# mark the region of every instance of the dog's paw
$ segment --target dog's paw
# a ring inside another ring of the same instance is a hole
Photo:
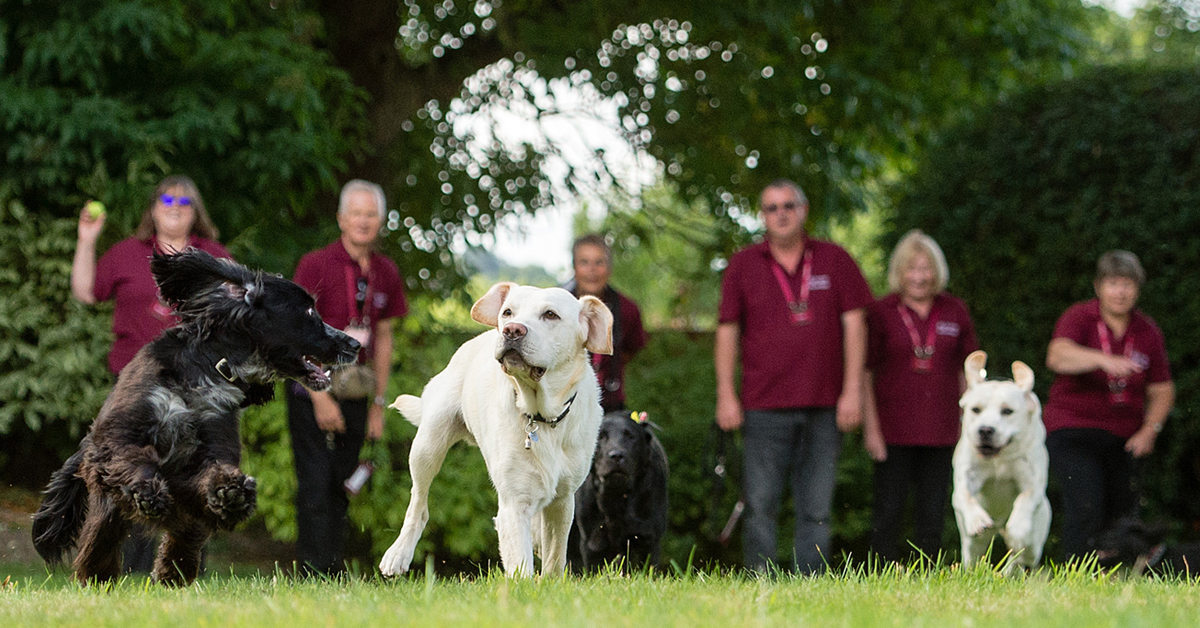
[[[249,517],[254,511],[256,504],[256,481],[253,477],[242,475],[230,478],[225,482],[217,483],[213,485],[207,495],[207,506],[210,511],[217,516],[223,527],[230,528]]]
[[[148,519],[157,519],[163,516],[170,508],[172,500],[165,482],[161,477],[154,477],[150,479],[139,481],[128,487],[128,494],[139,514]]]
[[[387,551],[381,561],[379,567],[381,574],[386,577],[403,575],[408,571],[413,555],[413,550],[399,547],[400,543],[396,542]]]
[[[994,522],[987,512],[980,507],[969,510],[965,515],[966,533],[972,537],[977,536],[993,526]]]

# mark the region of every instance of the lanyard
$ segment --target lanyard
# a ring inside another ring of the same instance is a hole
[[[897,308],[910,337],[914,354],[917,358],[922,359],[931,357],[935,350],[937,318],[931,306],[926,341],[922,344],[917,328],[905,305],[900,303]]]
[[[1124,390],[1128,383],[1126,377],[1118,378],[1106,374],[1110,391],[1113,394],[1115,402],[1124,402]],[[1112,340],[1110,339],[1108,327],[1102,320],[1097,322],[1097,328],[1102,352],[1106,355],[1112,355]],[[1130,340],[1128,331],[1127,329],[1123,342],[1123,355],[1128,358],[1132,358],[1133,348],[1133,344]]]
[[[357,290],[357,283],[355,274],[350,266],[344,266],[345,280],[348,299],[349,322],[353,324],[355,320],[354,314],[357,313],[361,325],[368,326],[370,318],[365,312],[369,312],[372,301],[372,289],[369,271],[367,277],[367,287],[362,309],[358,307],[356,296]]]
[[[796,298],[787,279],[784,269],[777,261],[773,260],[772,270],[784,296],[787,305],[791,313],[793,323],[800,324],[808,322],[811,316],[807,311],[810,288],[812,252],[811,248],[805,248],[801,273],[801,283],[799,299]]]

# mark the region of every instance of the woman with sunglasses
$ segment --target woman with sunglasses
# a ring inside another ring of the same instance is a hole
[[[95,216],[85,208],[80,215],[77,244],[72,266],[71,283],[74,299],[87,304],[114,299],[113,326],[115,341],[108,357],[108,369],[115,377],[132,359],[136,352],[178,321],[171,309],[161,301],[150,270],[149,259],[154,251],[173,252],[195,247],[218,257],[230,258],[228,251],[216,241],[218,232],[206,211],[195,183],[187,176],[173,175],[165,178],[155,188],[135,234],[113,245],[97,262],[96,245],[107,215],[102,212]],[[152,543],[136,542],[125,545],[125,570],[151,571],[155,548]]]

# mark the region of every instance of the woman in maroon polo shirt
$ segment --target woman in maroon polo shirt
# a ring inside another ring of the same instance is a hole
[[[1122,516],[1135,513],[1137,502],[1134,461],[1151,453],[1175,400],[1163,334],[1153,320],[1135,307],[1146,273],[1132,252],[1117,250],[1104,253],[1098,260],[1094,289],[1098,298],[1073,305],[1058,319],[1045,364],[1056,373],[1044,412],[1051,473],[1058,483],[1062,500],[1054,514],[1060,521],[1064,555],[1068,560],[1094,551],[1095,536]]]
[[[115,244],[97,262],[96,243],[105,223],[105,212],[93,217],[87,209],[81,210],[76,251],[72,263],[71,282],[73,298],[88,304],[114,299],[113,321],[114,343],[107,360],[108,369],[115,376],[129,363],[140,349],[178,321],[172,310],[161,301],[150,268],[149,259],[154,252],[176,252],[192,246],[219,257],[231,258],[227,250],[217,242],[218,232],[207,212],[195,183],[188,176],[172,175],[163,179],[153,191],[135,234]],[[127,571],[149,572],[153,565],[155,546],[145,535],[149,530],[137,525],[131,541],[124,548],[124,566]]]
[[[948,279],[948,267],[938,243],[919,230],[911,230],[899,241],[890,259],[888,276],[891,292],[868,308],[868,350],[864,397],[864,445],[875,462],[872,549],[883,560],[894,561],[901,559],[899,545],[904,508],[911,491],[915,496],[913,545],[928,557],[936,558],[940,549],[952,471],[952,455],[959,436],[960,414],[957,401],[965,388],[963,362],[978,346],[972,322],[964,302],[944,292]]]

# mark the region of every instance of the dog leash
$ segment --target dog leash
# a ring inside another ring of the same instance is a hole
[[[564,419],[569,412],[579,392],[575,392],[565,403],[565,407],[561,413],[551,420],[545,418],[539,413],[532,415],[526,413],[522,413],[528,420],[525,427],[526,437],[524,444],[525,449],[530,450],[533,442],[538,442],[537,429],[538,431],[538,423],[544,423],[550,425],[551,428],[555,428],[560,421]]]

